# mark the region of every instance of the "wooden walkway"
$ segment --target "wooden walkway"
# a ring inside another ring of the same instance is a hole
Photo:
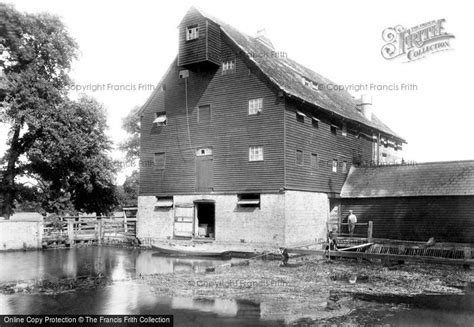
[[[318,255],[330,258],[350,258],[370,260],[379,260],[383,262],[415,262],[457,265],[470,266],[474,264],[474,260],[472,256],[473,251],[471,245],[461,244],[441,244],[433,246],[428,246],[424,243],[418,242],[411,242],[395,241],[391,243],[386,240],[382,242],[378,243],[376,239],[372,239],[373,244],[363,247],[356,248],[351,251],[327,251],[324,244],[322,249],[300,248],[286,248],[287,254],[310,255]],[[367,239],[355,239],[346,238],[344,244],[351,246],[363,244]],[[341,246],[341,241],[337,243]]]

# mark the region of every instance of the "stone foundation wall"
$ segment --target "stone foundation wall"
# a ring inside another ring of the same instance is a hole
[[[201,200],[215,201],[215,242],[230,244],[253,244],[261,246],[286,246],[303,242],[311,242],[318,238],[326,238],[326,224],[329,212],[329,202],[326,194],[309,192],[288,191],[284,193],[270,194],[260,194],[260,207],[241,207],[237,205],[238,199],[237,194],[225,195],[177,195],[173,197],[173,208],[165,208],[155,209],[158,200],[153,196],[140,196],[138,202],[137,237],[142,240],[149,239],[159,241],[173,239],[174,216],[175,212],[174,205],[193,205],[194,201]]]
[[[35,249],[41,248],[42,244],[43,223],[39,221],[22,221],[0,220],[0,251],[5,250]]]
[[[329,201],[326,193],[322,193],[295,191],[287,191],[285,194],[285,213],[286,217],[285,238],[285,242],[286,246],[297,245],[304,243],[310,243],[317,239],[326,239],[327,230],[326,225],[329,214]]]

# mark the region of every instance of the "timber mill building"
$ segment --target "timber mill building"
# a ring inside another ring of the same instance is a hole
[[[179,25],[179,52],[155,90],[141,109],[140,192],[137,230],[139,238],[163,240],[177,238],[196,238],[228,243],[247,243],[267,245],[288,245],[313,240],[326,235],[326,223],[339,207],[341,190],[351,165],[391,158],[399,153],[405,140],[372,114],[368,99],[356,100],[347,92],[329,90],[331,81],[277,52],[265,35],[249,36],[195,8],[191,8]]]

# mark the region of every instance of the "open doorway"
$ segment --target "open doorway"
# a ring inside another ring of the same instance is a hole
[[[215,239],[215,203],[208,201],[199,201],[195,202],[196,214],[196,223],[195,225],[196,229],[195,233],[195,237],[200,238],[204,238]]]

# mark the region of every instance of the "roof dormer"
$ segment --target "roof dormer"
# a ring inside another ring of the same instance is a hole
[[[209,63],[220,66],[221,58],[220,54],[221,48],[220,26],[202,15],[196,8],[191,7],[181,22],[178,27],[179,31],[179,43],[178,66],[189,66]]]

